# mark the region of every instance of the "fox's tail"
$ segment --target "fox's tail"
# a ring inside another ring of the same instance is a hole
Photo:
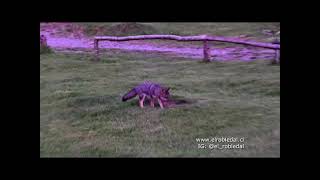
[[[135,90],[136,89],[133,89],[131,90],[122,97],[122,101],[127,101],[129,99],[134,98],[137,94]]]

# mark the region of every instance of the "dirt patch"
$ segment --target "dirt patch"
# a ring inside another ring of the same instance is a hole
[[[173,108],[180,107],[192,104],[196,102],[195,100],[183,99],[173,99],[169,100],[169,101],[165,103],[165,107],[169,108]]]
[[[182,97],[176,98],[178,97],[174,97],[169,100],[170,101],[163,102],[164,107],[167,108],[174,108],[181,107],[193,104],[197,102],[197,100],[188,99],[180,98]],[[145,99],[144,104],[144,106],[150,106],[150,102],[149,99]],[[155,108],[159,108],[161,106],[156,102],[155,103],[154,102]],[[137,100],[131,105],[135,104],[133,105],[138,105],[139,107],[139,101]]]

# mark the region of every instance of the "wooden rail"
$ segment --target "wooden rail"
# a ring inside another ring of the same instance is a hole
[[[209,51],[210,49],[207,42],[209,41],[213,41],[239,44],[252,46],[264,48],[273,49],[275,50],[275,61],[278,62],[280,61],[280,44],[266,43],[250,41],[247,41],[235,38],[225,37],[216,37],[204,35],[196,36],[186,36],[166,35],[141,35],[137,36],[116,37],[112,36],[96,36],[94,39],[94,46],[96,53],[97,57],[99,53],[99,41],[123,41],[138,40],[159,39],[163,39],[181,41],[203,41],[204,43],[204,51],[203,49],[204,57],[204,61],[210,61],[209,56],[210,58]]]

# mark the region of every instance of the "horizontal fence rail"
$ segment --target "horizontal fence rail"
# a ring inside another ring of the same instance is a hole
[[[227,37],[217,37],[205,35],[195,36],[187,36],[165,35],[139,35],[137,36],[127,36],[123,37],[105,36],[96,36],[94,39],[94,47],[96,51],[96,55],[98,55],[99,51],[99,41],[123,41],[140,40],[159,39],[163,39],[181,41],[203,41],[204,43],[204,59],[205,61],[209,61],[209,52],[208,41],[212,41],[228,43],[232,43],[245,45],[259,47],[263,48],[274,49],[275,51],[276,57],[275,61],[279,62],[280,58],[280,44],[268,43],[249,41],[247,41],[235,38]]]

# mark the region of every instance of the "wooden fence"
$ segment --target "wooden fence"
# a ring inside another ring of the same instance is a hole
[[[186,36],[166,35],[141,35],[137,36],[116,37],[112,36],[96,36],[94,39],[94,47],[96,55],[97,58],[99,54],[99,41],[123,41],[140,40],[159,39],[163,39],[181,41],[203,41],[203,47],[204,61],[210,62],[210,53],[209,55],[210,49],[208,45],[208,41],[212,41],[230,43],[240,44],[245,45],[259,47],[263,48],[274,49],[275,51],[275,58],[273,61],[276,63],[280,63],[280,43],[277,44],[273,43],[267,43],[248,41],[243,40],[234,38],[226,37],[214,37],[205,35],[195,36]]]

